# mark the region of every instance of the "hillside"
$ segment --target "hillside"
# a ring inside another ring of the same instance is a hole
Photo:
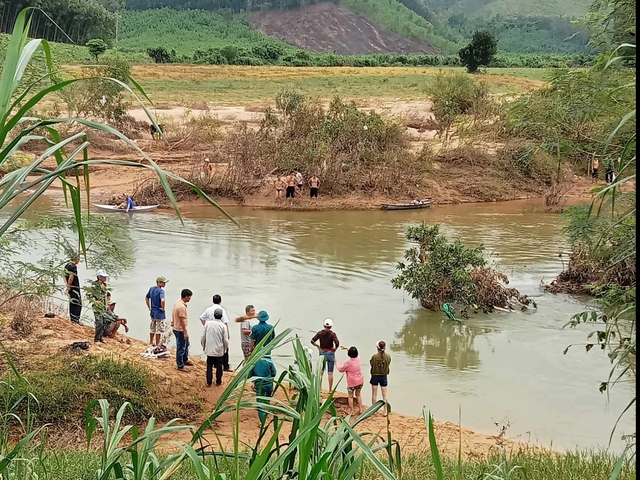
[[[423,40],[404,38],[386,29],[372,23],[363,16],[332,3],[322,3],[298,9],[281,12],[254,12],[250,17],[250,25],[256,30],[300,48],[313,51],[330,52],[346,55],[380,53],[399,53],[403,54],[420,53],[436,54],[440,51]]]
[[[499,15],[511,17],[520,16],[566,16],[575,17],[585,15],[591,3],[591,0],[540,0],[533,2],[526,0],[401,0],[403,3],[407,1],[421,2],[430,10],[436,13],[444,12],[453,13],[461,13],[468,17],[481,16],[485,17]]]

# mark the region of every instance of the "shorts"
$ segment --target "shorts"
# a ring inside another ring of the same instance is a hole
[[[152,317],[150,324],[150,333],[153,334],[161,334],[165,333],[166,329],[167,321],[166,319],[153,319]]]
[[[594,178],[598,178],[599,174],[599,172],[598,168],[594,168],[592,172],[592,177]]]
[[[357,386],[351,387],[347,387],[347,392],[351,394],[355,393],[356,392],[361,390],[363,386],[362,384]]]
[[[316,187],[312,187],[310,190],[310,198],[318,198],[318,190],[320,190]]]
[[[335,360],[335,352],[323,351],[322,350],[321,355],[325,357],[326,361],[326,366],[328,373],[332,373],[334,372]],[[324,366],[323,369],[324,371]]]
[[[294,198],[295,196],[295,187],[293,186],[288,186],[286,189],[286,198]]]
[[[299,183],[298,185],[298,189],[302,190],[303,184]]]
[[[370,384],[374,386],[388,387],[388,376],[386,375],[372,375],[371,377]]]
[[[250,357],[251,353],[251,344],[247,343],[242,343],[241,346],[243,353],[244,359],[246,360]]]

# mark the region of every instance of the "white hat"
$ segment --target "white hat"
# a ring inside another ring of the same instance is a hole
[[[99,269],[98,271],[97,269],[96,276],[99,277],[109,277],[105,269]]]
[[[332,327],[333,325],[333,320],[331,318],[327,318],[326,320],[325,318],[324,325],[326,327]]]
[[[206,162],[210,162],[210,159],[209,158],[205,158],[204,162],[205,161]]]

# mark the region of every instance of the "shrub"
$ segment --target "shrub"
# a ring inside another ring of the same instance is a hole
[[[489,89],[484,83],[478,82],[463,73],[453,72],[439,73],[427,87],[427,92],[433,102],[432,109],[435,118],[438,123],[438,132],[440,136],[444,133],[448,138],[449,130],[460,115],[472,113],[474,109],[478,108],[489,101]]]
[[[504,287],[509,282],[505,275],[487,266],[486,261],[483,256],[484,249],[482,244],[471,249],[464,246],[460,240],[449,242],[439,231],[439,225],[429,226],[424,223],[407,228],[406,239],[418,245],[408,249],[405,253],[405,262],[400,262],[397,267],[400,272],[391,282],[394,288],[403,289],[414,298],[419,300],[423,307],[434,310],[438,309],[445,303],[461,304],[465,308],[471,306],[489,311],[494,307],[510,307],[512,302],[518,302],[523,308],[532,303],[526,296],[522,295],[515,289]]]
[[[494,56],[497,52],[497,42],[491,33],[487,31],[477,31],[474,34],[471,42],[459,51],[459,56],[462,63],[467,69],[469,73],[473,73],[477,72],[479,67],[489,65]]]
[[[123,87],[108,79],[113,78],[125,83],[129,82],[131,71],[131,65],[127,60],[121,57],[109,57],[99,66],[83,70],[82,75],[88,80],[76,84],[62,95],[72,115],[78,117],[88,117],[119,126],[127,114],[130,104],[124,93]]]
[[[86,44],[89,50],[89,53],[95,58],[96,64],[99,60],[99,56],[105,53],[108,47],[106,43],[101,39],[90,39]]]
[[[161,47],[154,48],[148,48],[147,53],[152,60],[156,63],[173,63],[177,61],[177,56],[175,50],[168,52],[165,48]]]

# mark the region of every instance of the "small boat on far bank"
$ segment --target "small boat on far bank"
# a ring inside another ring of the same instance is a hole
[[[400,210],[419,209],[426,208],[430,207],[433,203],[433,199],[427,198],[428,199],[416,200],[408,203],[400,204],[382,204],[381,207],[384,210]]]
[[[149,212],[156,209],[161,205],[135,206],[127,212],[126,209],[120,208],[116,205],[93,204],[94,207],[101,211],[106,212],[130,213],[136,213]]]

